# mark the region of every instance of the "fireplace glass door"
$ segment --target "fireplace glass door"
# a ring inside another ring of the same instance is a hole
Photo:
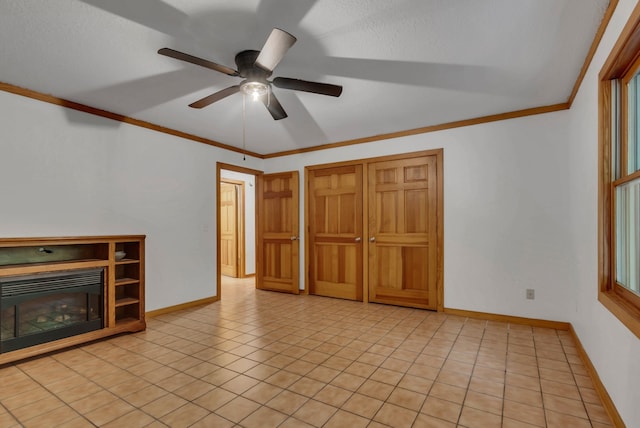
[[[0,353],[11,351],[103,328],[102,314],[103,302],[103,268],[0,278]]]

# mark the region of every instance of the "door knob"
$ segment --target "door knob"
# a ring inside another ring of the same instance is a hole
[[[294,241],[298,239],[298,237],[296,236],[291,236],[290,239],[292,241]]]
[[[369,241],[373,243],[374,241],[375,243],[376,239],[375,237],[371,237],[370,236]]]
[[[356,237],[355,240],[355,242],[361,242],[361,237]]]

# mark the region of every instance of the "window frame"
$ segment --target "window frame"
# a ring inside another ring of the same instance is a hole
[[[625,85],[640,68],[640,3],[634,9],[628,21],[599,73],[598,98],[598,108],[599,112],[598,123],[599,134],[598,167],[598,300],[640,339],[640,297],[616,282],[615,187],[640,177],[640,171],[629,174],[627,165],[628,103]],[[612,132],[619,127],[617,134],[620,141],[620,149],[617,156],[613,155],[612,149],[614,144]],[[612,81],[619,81],[619,96],[613,93]],[[620,173],[615,178],[613,172],[616,159]],[[616,123],[612,118],[614,114],[620,118],[620,123]]]

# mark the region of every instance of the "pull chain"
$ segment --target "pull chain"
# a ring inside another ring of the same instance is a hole
[[[243,160],[246,160],[246,106],[246,96],[247,95],[243,94],[242,99],[242,128],[243,150]]]

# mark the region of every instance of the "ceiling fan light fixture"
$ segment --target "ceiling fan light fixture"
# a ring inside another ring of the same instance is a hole
[[[243,93],[243,110],[246,95],[250,95],[253,101],[262,101],[274,120],[280,120],[288,117],[285,111],[272,90],[272,85],[281,88],[337,97],[342,93],[342,86],[291,78],[277,77],[272,81],[267,80],[288,50],[296,41],[295,37],[283,30],[274,28],[260,51],[254,50],[244,50],[236,54],[235,59],[237,70],[169,48],[158,49],[159,54],[214,70],[223,74],[244,79],[240,84],[233,85],[207,96],[190,104],[189,107],[199,109],[210,105],[238,92]]]
[[[263,82],[255,81],[246,81],[240,85],[240,91],[244,94],[252,97],[253,100],[256,101],[261,97],[269,93],[269,85]]]

